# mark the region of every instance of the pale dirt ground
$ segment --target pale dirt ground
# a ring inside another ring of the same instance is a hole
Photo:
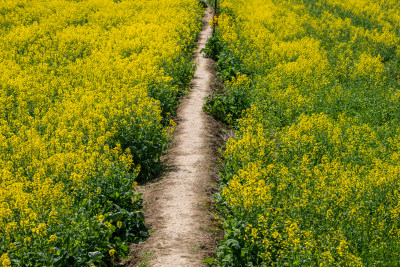
[[[215,163],[218,156],[215,143],[216,135],[222,129],[213,119],[201,110],[206,96],[211,90],[211,84],[214,78],[211,69],[211,60],[203,57],[200,51],[204,47],[207,40],[212,34],[209,22],[212,17],[212,11],[208,9],[203,20],[203,29],[199,37],[198,46],[194,54],[197,65],[197,69],[194,76],[189,94],[182,100],[177,113],[177,124],[173,143],[164,161],[170,168],[163,177],[157,181],[141,186],[139,190],[143,193],[146,222],[150,229],[151,236],[147,241],[133,248],[135,256],[129,266],[136,266],[141,263],[147,263],[147,266],[205,266],[204,259],[213,255],[215,248],[215,235],[210,229],[215,228],[210,211],[211,195],[215,187],[216,171]]]

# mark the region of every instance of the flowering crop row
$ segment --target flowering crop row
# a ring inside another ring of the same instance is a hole
[[[173,126],[168,119],[176,108],[179,96],[186,91],[193,72],[192,52],[201,24],[202,11],[196,0],[147,0],[143,1],[123,0],[5,0],[0,3],[0,237],[0,266],[76,266],[107,265],[128,252],[130,243],[139,241],[148,234],[143,222],[140,196],[134,189],[136,176],[146,180],[159,166],[159,158],[168,145],[168,140]]]
[[[223,91],[210,97],[204,109],[237,127],[236,137],[228,141],[224,155],[224,167],[221,172],[222,188],[218,196],[225,236],[219,247],[217,261],[222,266],[316,266],[397,266],[400,258],[400,127],[400,5],[398,1],[364,0],[341,1],[337,0],[222,0],[217,31],[206,51],[218,60],[217,66],[220,77],[226,81]]]

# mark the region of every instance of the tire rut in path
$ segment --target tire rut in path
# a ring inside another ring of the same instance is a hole
[[[210,86],[213,76],[210,71],[211,60],[202,57],[200,50],[205,47],[206,40],[211,37],[212,33],[209,23],[213,13],[209,7],[203,20],[203,28],[200,34],[197,48],[194,53],[197,66],[189,95],[182,100],[177,112],[178,120],[172,145],[168,152],[166,162],[171,168],[161,180],[145,185],[139,189],[143,192],[146,221],[150,226],[152,233],[150,237],[139,249],[140,254],[146,253],[151,255],[147,263],[151,266],[203,266],[205,257],[209,256],[213,248],[214,238],[211,232],[206,230],[213,226],[209,213],[209,193],[213,183],[213,169],[216,152],[209,140],[214,135],[215,125],[211,117],[205,114],[202,110],[206,95],[210,93]]]

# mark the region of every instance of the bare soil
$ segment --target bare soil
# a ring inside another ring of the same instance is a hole
[[[210,210],[212,198],[216,185],[216,163],[218,156],[218,140],[223,139],[223,127],[210,116],[205,114],[202,109],[205,98],[211,91],[211,85],[215,77],[213,73],[211,60],[203,57],[200,51],[212,34],[209,22],[212,17],[212,11],[208,9],[203,20],[203,28],[198,39],[198,47],[194,53],[197,67],[189,94],[182,100],[177,112],[177,123],[174,139],[166,157],[162,160],[169,168],[163,176],[156,181],[140,186],[139,190],[143,193],[145,218],[151,234],[147,241],[133,248],[135,257],[129,266],[195,266],[204,266],[204,259],[214,255],[216,241],[215,226]]]

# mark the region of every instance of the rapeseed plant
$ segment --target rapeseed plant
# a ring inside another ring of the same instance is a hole
[[[399,157],[399,79],[399,47],[400,11],[398,3],[377,0],[349,1],[328,0],[318,1],[263,1],[259,0],[241,1],[222,0],[216,34],[212,42],[219,50],[215,56],[220,77],[225,81],[224,90],[210,98],[205,109],[237,129],[235,137],[229,140],[223,155],[224,161],[221,173],[221,192],[218,196],[225,236],[218,249],[217,262],[222,266],[353,266],[398,265],[400,234],[398,218],[400,176]]]
[[[17,0],[1,2],[0,41],[0,60],[2,68],[0,76],[0,263],[4,266],[14,265],[61,266],[105,266],[128,252],[130,243],[142,240],[147,234],[141,209],[142,200],[135,188],[137,179],[149,179],[160,166],[160,157],[168,146],[173,124],[169,122],[178,102],[178,97],[187,91],[193,70],[192,52],[201,24],[202,11],[197,0],[168,1],[133,1],[87,0],[79,1],[57,0]]]

